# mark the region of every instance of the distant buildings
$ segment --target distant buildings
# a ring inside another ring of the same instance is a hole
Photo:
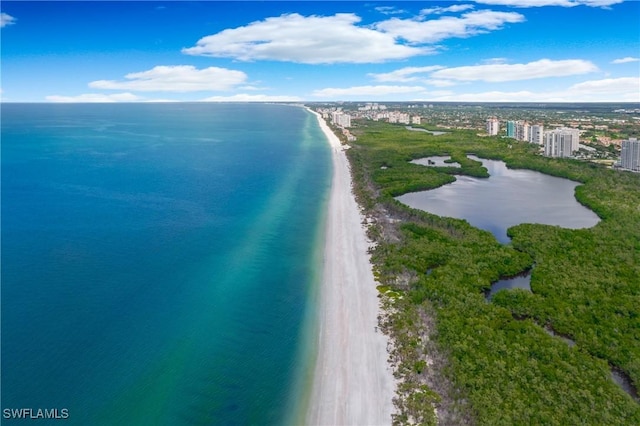
[[[543,125],[532,125],[530,128],[529,137],[528,141],[536,144],[543,145],[544,139],[544,129]]]
[[[357,138],[353,135],[352,135],[348,129],[344,128],[342,130],[343,135],[344,135],[348,142],[352,142],[357,140]]]
[[[499,120],[495,117],[492,117],[486,120],[486,133],[492,136],[498,135],[500,128],[500,124]]]
[[[517,121],[507,121],[507,125],[506,129],[507,133],[507,137],[526,142],[535,143],[541,145],[543,144],[543,135],[544,131],[542,125],[531,125],[526,121],[519,120]]]
[[[640,141],[635,138],[631,138],[628,140],[624,140],[622,143],[621,157],[620,162],[621,168],[628,170],[640,172]]]
[[[420,125],[421,123],[421,117],[419,116],[414,116],[411,118],[412,124]]]
[[[570,128],[561,128],[550,131],[544,133],[544,155],[550,157],[558,157],[562,158],[567,157],[571,157],[575,151],[579,150],[579,130]]]
[[[389,123],[393,123],[410,124],[411,120],[410,116],[408,113],[404,113],[396,111],[393,111],[388,114],[388,121]]]
[[[529,142],[530,136],[531,127],[528,122],[524,121],[517,121],[515,125],[515,139],[522,141]]]
[[[337,111],[332,113],[332,120],[335,125],[345,128],[351,127],[351,116],[348,114],[343,113],[339,111]]]
[[[506,132],[507,132],[506,136],[509,138],[515,138],[516,134],[516,122],[514,121],[507,121],[506,128]]]
[[[370,111],[385,110],[388,108],[384,105],[381,105],[377,103],[366,103],[364,107],[359,107],[358,110],[361,111]]]
[[[534,143],[542,146],[544,142],[544,128],[542,124],[531,125],[526,121],[519,120],[515,121],[506,121],[506,137],[515,139],[519,141]],[[495,135],[499,134],[500,127],[499,126],[500,122],[496,117],[492,117],[486,120],[486,132],[490,135]]]

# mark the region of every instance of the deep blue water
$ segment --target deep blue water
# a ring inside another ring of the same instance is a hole
[[[64,424],[123,425],[279,424],[295,421],[293,416],[303,403],[312,349],[315,287],[320,269],[324,213],[330,181],[330,151],[314,116],[301,108],[279,104],[2,104],[2,229],[2,408],[68,408],[69,418]]]

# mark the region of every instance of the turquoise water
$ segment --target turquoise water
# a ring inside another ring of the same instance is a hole
[[[310,364],[316,284],[320,274],[324,211],[330,183],[330,150],[314,116],[301,108],[281,105],[223,104],[2,104],[2,408],[68,409],[67,425],[211,425],[282,424],[290,421],[303,404]]]

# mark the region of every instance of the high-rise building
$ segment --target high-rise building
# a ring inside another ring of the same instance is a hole
[[[515,139],[519,140],[520,141],[529,141],[530,137],[531,126],[530,126],[528,122],[524,121],[517,121],[515,124]]]
[[[627,170],[636,171],[640,172],[640,141],[636,138],[630,138],[629,140],[625,140],[622,142],[621,159],[620,163],[622,168]]]
[[[409,114],[408,113],[404,113],[397,111],[393,111],[389,114],[388,119],[389,123],[393,123],[410,124],[411,122],[411,118]]]
[[[508,138],[515,138],[516,132],[516,122],[514,121],[507,121],[506,127],[507,135]]]
[[[498,135],[500,128],[500,124],[499,120],[495,117],[492,117],[486,120],[486,131],[489,135],[493,136]]]
[[[332,113],[332,120],[335,125],[346,128],[351,126],[351,117],[349,114],[345,114],[339,111]]]
[[[575,151],[579,149],[579,129],[564,128],[560,128],[550,131],[544,133],[544,155],[550,157],[571,157]]]
[[[532,143],[536,143],[537,144],[542,145],[544,140],[543,138],[544,134],[544,130],[543,125],[532,125],[530,128],[529,138],[528,141]]]

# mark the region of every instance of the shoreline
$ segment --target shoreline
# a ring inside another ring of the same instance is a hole
[[[312,425],[391,425],[395,390],[395,383],[387,352],[388,338],[378,329],[378,316],[382,312],[368,252],[369,242],[363,224],[363,217],[352,193],[351,178],[349,164],[340,141],[319,114],[307,108],[315,116],[332,149],[332,181],[327,207],[322,277],[319,290],[317,352],[309,401],[307,407],[305,423]]]

